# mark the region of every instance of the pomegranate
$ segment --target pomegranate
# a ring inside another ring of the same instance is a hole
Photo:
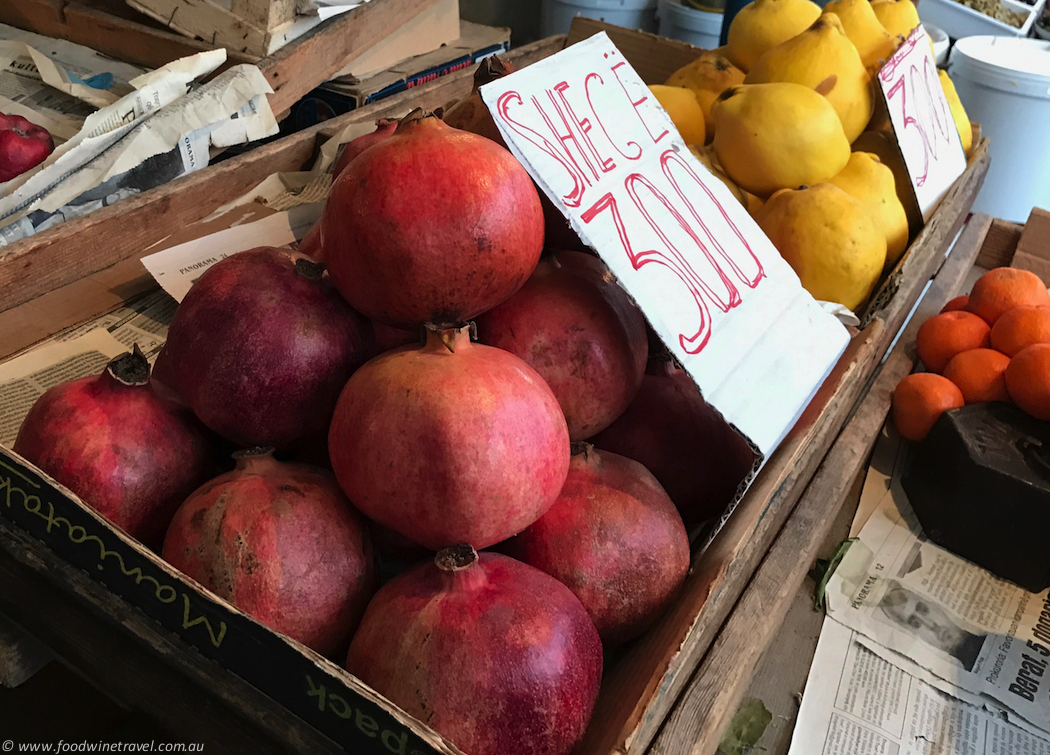
[[[565,415],[571,440],[584,440],[608,426],[627,408],[640,386],[645,372],[648,349],[645,319],[602,262],[595,257],[578,252],[565,252],[542,260],[525,286],[511,298],[476,319],[480,341],[518,355],[539,373],[554,392]]]
[[[603,663],[601,642],[582,605],[566,587],[540,571],[500,554],[478,553],[468,545],[459,545],[439,552],[433,563],[423,564],[385,584],[369,606],[349,649],[347,670],[471,755],[568,755],[582,737],[598,693]]]
[[[372,321],[375,338],[376,353],[380,354],[400,346],[418,344],[422,341],[419,330],[405,330],[385,325],[377,321]]]
[[[517,534],[541,516],[555,500],[568,472],[569,441],[565,421],[556,399],[540,376],[522,360],[503,350],[471,343],[468,327],[444,330],[428,328],[426,344],[395,349],[372,360],[350,379],[339,398],[329,436],[329,449],[334,471],[345,492],[365,515],[434,551],[467,540],[482,549]]]
[[[309,465],[277,462],[272,456],[272,449],[253,448],[236,453],[237,469],[208,482],[191,495],[176,512],[164,541],[163,556],[168,562],[259,621],[325,655],[334,657],[344,651],[376,587],[376,566],[370,537],[362,519],[339,489],[331,475]]]
[[[652,473],[678,507],[687,528],[691,530],[700,523],[721,513],[732,500],[739,485],[751,470],[755,457],[746,441],[730,427],[712,407],[706,403],[688,375],[669,361],[651,360],[639,392],[624,414],[608,428],[591,439],[594,446],[638,461]]]
[[[574,443],[568,477],[556,502],[542,518],[503,546],[502,551],[553,576],[572,590],[587,610],[606,648],[631,640],[646,630],[658,617],[683,583],[691,562],[688,535],[676,507],[652,474],[637,462],[612,453],[599,451],[585,443]]]
[[[174,388],[175,380],[171,370],[170,360],[167,355],[166,344],[161,346],[153,365],[150,375],[151,387],[161,396],[182,406],[187,406],[186,403]]]
[[[36,401],[23,422],[12,449],[74,492],[87,504],[148,547],[157,547],[175,511],[189,493],[215,472],[210,460],[210,436],[190,412],[156,393],[150,383],[148,362],[136,345],[133,352],[112,360],[100,376],[75,379],[51,388]]]
[[[336,286],[350,304],[374,320],[408,330],[427,322],[445,325],[466,321],[502,302],[520,288],[536,266],[543,244],[543,219],[538,194],[526,171],[506,149],[472,133],[450,128],[438,118],[417,110],[401,121],[393,135],[366,151],[335,181],[321,217],[326,260]]]
[[[376,128],[373,132],[360,136],[347,143],[335,164],[333,171],[333,178],[339,176],[345,169],[347,165],[368,148],[392,135],[398,124],[397,119],[384,119],[380,118],[375,121]]]
[[[512,64],[496,56],[483,59],[475,73],[473,92],[443,115],[443,120],[450,126],[483,136],[505,147],[505,142],[478,91],[481,86],[513,72]],[[573,229],[565,217],[542,191],[538,190],[544,219],[546,248],[561,251],[567,250],[590,251]]]
[[[301,253],[310,257],[314,260],[319,262],[323,262],[323,242],[320,222],[316,222],[310,229],[299,243],[298,249]]]
[[[323,273],[324,266],[290,250],[262,247],[230,256],[209,268],[188,293],[172,321],[165,349],[176,388],[200,419],[215,432],[241,445],[272,445],[283,449],[326,430],[340,391],[354,370],[374,354],[374,337],[369,322],[346,304]]]

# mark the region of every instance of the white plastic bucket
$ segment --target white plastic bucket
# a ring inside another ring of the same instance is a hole
[[[659,0],[657,12],[660,36],[681,40],[703,49],[713,49],[718,47],[723,20],[723,13],[704,11],[685,6],[680,0]]]
[[[941,68],[947,63],[950,46],[950,41],[947,33],[935,26],[923,23],[925,30],[931,41],[934,51],[936,64]]]
[[[990,36],[958,39],[950,55],[949,73],[971,121],[980,123],[983,135],[989,137],[990,169],[973,209],[1012,222],[1024,223],[1033,207],[1050,208],[1050,67],[1050,41]]]
[[[573,16],[580,15],[601,20],[619,26],[651,32],[656,32],[656,0],[542,0],[542,36],[546,37],[569,32]]]

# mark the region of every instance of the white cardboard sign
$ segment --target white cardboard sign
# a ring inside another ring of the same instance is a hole
[[[847,330],[817,304],[739,202],[689,152],[669,118],[606,34],[602,33],[481,88],[480,93],[510,149],[581,236],[599,254],[712,405],[767,457],[794,423],[849,342]]]
[[[878,81],[886,101],[889,114],[924,220],[928,221],[935,208],[954,182],[966,170],[966,158],[937,70],[929,40],[924,28],[920,24],[879,71]]]

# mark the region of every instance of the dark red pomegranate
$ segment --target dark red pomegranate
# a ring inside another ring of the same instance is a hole
[[[687,532],[677,509],[652,474],[639,463],[612,453],[599,451],[585,443],[574,443],[569,475],[556,502],[545,515],[500,550],[554,577],[571,589],[587,609],[606,649],[638,637],[655,621],[679,589],[689,569],[690,552]]]
[[[339,398],[328,439],[333,468],[344,491],[365,515],[434,551],[467,540],[485,548],[523,530],[542,515],[555,500],[568,472],[569,435],[556,399],[539,375],[520,359],[505,351],[471,342],[468,328],[428,331],[425,345],[402,347],[378,356],[353,375]]]
[[[375,353],[371,323],[347,305],[324,274],[324,267],[301,254],[282,249],[263,247],[232,255],[209,268],[186,295],[171,324],[165,350],[178,391],[202,421],[219,434],[243,446],[268,444],[285,449],[326,430],[340,391],[354,371]]]
[[[445,325],[464,322],[507,299],[525,282],[538,261],[543,243],[543,219],[538,195],[528,173],[506,149],[483,137],[448,127],[439,118],[416,111],[401,121],[395,133],[355,159],[334,183],[322,216],[326,263],[337,287],[350,304],[372,319],[407,330],[427,322]]]
[[[421,341],[420,329],[406,330],[385,325],[377,321],[372,321],[375,337],[376,353],[380,354],[403,345],[418,345]]]
[[[160,348],[150,373],[150,380],[152,388],[161,396],[182,406],[186,406],[186,402],[174,388],[175,380],[165,344]]]
[[[175,514],[164,541],[163,556],[172,565],[261,622],[329,657],[343,652],[376,587],[376,566],[371,540],[361,516],[354,510],[330,474],[309,465],[277,462],[269,449],[255,449],[235,453],[238,468],[203,485],[187,499]]]
[[[315,261],[322,262],[324,253],[320,222],[316,222],[310,229],[299,243],[298,249],[301,253],[310,257]]]
[[[333,171],[333,177],[338,177],[345,169],[347,165],[368,148],[392,135],[398,124],[396,119],[381,119],[375,120],[376,129],[372,132],[358,137],[347,143],[335,164]]]
[[[210,454],[211,438],[190,412],[155,392],[150,383],[148,362],[136,345],[134,352],[115,358],[100,376],[76,379],[51,388],[35,402],[23,422],[12,449],[74,492],[87,504],[147,546],[157,547],[178,505],[214,471]]]
[[[608,269],[598,258],[578,252],[565,252],[542,260],[524,287],[506,301],[476,319],[480,341],[518,355],[541,375],[555,394],[564,413],[572,440],[585,440],[609,425],[627,408],[642,383],[648,352],[645,318],[615,281]]]
[[[652,473],[675,503],[689,530],[724,511],[755,461],[754,454],[742,436],[738,435],[703,398],[688,375],[668,361],[652,360],[635,399],[621,417],[608,428],[591,439],[594,446],[638,461]]]
[[[389,582],[375,596],[350,647],[346,668],[362,681],[472,755],[568,755],[582,737],[598,693],[603,663],[601,642],[582,605],[565,586],[536,569],[499,554],[477,552],[463,544],[440,552],[433,563],[423,564]]]

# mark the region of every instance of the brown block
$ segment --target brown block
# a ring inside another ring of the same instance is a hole
[[[1050,212],[1035,207],[1031,213],[1022,233],[1011,266],[1037,273],[1044,283],[1050,286]]]
[[[976,261],[977,266],[988,270],[1011,265],[1024,226],[999,219],[994,219],[990,227]]]

